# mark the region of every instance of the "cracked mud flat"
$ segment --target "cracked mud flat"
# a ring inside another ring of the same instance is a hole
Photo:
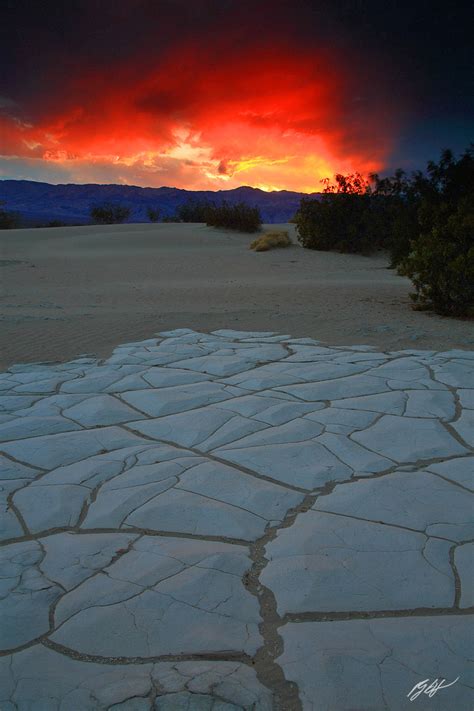
[[[328,347],[312,340],[274,334],[220,330],[210,334],[181,329],[141,342],[120,346],[106,362],[84,357],[64,364],[16,365],[0,376],[1,558],[0,711],[57,711],[248,710],[391,711],[413,709],[472,711],[472,650],[473,572],[474,352],[456,350],[379,352],[370,346]],[[410,702],[406,694],[422,679],[456,679],[454,686]]]

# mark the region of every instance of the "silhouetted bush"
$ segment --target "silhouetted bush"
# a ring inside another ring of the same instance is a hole
[[[154,208],[148,207],[147,210],[147,215],[149,220],[154,223],[158,222],[160,217],[160,211],[158,208]]]
[[[232,229],[250,233],[259,231],[262,223],[260,212],[257,207],[252,207],[242,202],[232,205],[224,202],[219,205],[208,205],[206,224],[209,226]]]
[[[68,226],[68,223],[63,222],[59,220],[52,220],[45,225],[47,227],[61,227]]]
[[[95,206],[91,209],[90,214],[93,221],[98,224],[113,224],[122,223],[130,217],[131,212],[130,208],[122,205],[110,203],[103,203],[105,204]]]
[[[396,266],[409,251],[410,240],[414,237],[417,229],[417,202],[414,198],[415,192],[413,185],[407,180],[404,171],[397,171],[393,177],[381,179],[375,174],[370,176],[371,182],[366,181],[358,174],[345,176],[340,174],[335,176],[335,183],[330,183],[328,179],[323,180],[326,186],[324,192],[318,199],[304,197],[294,220],[297,226],[298,239],[303,246],[313,249],[367,254],[380,249],[389,250],[391,259],[391,266]]]
[[[419,234],[411,241],[409,254],[401,261],[399,272],[411,278],[415,287],[412,299],[419,308],[431,308],[438,313],[450,316],[474,316],[474,151],[472,146],[456,161],[450,151],[444,151],[438,164],[429,162],[426,176],[417,179],[422,185],[418,212]]]
[[[211,208],[213,207],[210,202],[202,201],[189,200],[177,208],[176,213],[179,221],[189,223],[207,223]]]
[[[398,267],[400,273],[410,277],[417,291],[411,296],[419,308],[432,308],[439,313],[450,315],[474,315],[474,151],[471,146],[457,161],[448,149],[442,153],[439,163],[429,162],[425,173],[418,171],[408,177],[401,169],[391,177],[381,179],[375,174],[370,176],[371,184],[357,174],[348,176],[337,175],[335,184],[325,179],[325,190],[319,199],[303,198],[295,219],[299,241],[305,247],[313,249],[365,253],[380,249],[389,250],[392,267]]]
[[[310,249],[356,253],[367,253],[375,248],[369,224],[369,200],[367,196],[344,194],[325,194],[318,200],[303,197],[297,216],[297,223],[298,239],[302,246]]]
[[[18,228],[20,224],[20,217],[17,213],[3,209],[1,202],[0,205],[0,229],[11,229]]]
[[[240,203],[232,205],[225,202],[217,204],[206,201],[189,200],[177,207],[175,216],[163,218],[163,221],[170,222],[197,223],[204,223],[209,226],[226,228],[238,230],[246,232],[255,232],[259,230],[261,226],[261,217],[258,208],[254,208],[244,203]]]
[[[318,199],[310,198],[303,198],[294,219],[297,227],[298,240],[306,248],[326,251],[355,252],[365,253],[375,249],[373,223],[378,215],[370,214],[375,205],[371,204],[368,191],[369,187],[359,174],[344,176],[338,173],[335,177],[335,183],[331,184],[328,179],[324,179],[325,187],[324,192]]]

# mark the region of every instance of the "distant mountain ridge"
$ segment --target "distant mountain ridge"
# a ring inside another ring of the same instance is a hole
[[[106,202],[119,203],[131,208],[131,215],[128,222],[148,222],[147,207],[160,209],[160,219],[173,216],[180,205],[190,200],[199,201],[205,200],[219,203],[225,200],[230,203],[244,202],[259,208],[264,222],[271,223],[287,222],[297,211],[301,198],[308,194],[289,191],[266,192],[260,189],[244,186],[230,190],[210,191],[193,191],[169,187],[151,188],[113,184],[108,185],[94,184],[54,184],[24,180],[0,180],[0,202],[4,203],[5,208],[19,213],[23,224],[43,223],[56,220],[72,224],[85,224],[90,222],[90,210],[92,206]],[[316,197],[320,193],[311,193]]]

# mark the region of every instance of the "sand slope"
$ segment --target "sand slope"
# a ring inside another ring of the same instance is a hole
[[[5,231],[0,234],[0,313],[2,332],[1,367],[20,361],[68,359],[85,352],[106,356],[117,343],[148,337],[158,330],[181,327],[210,330],[222,327],[255,330],[271,330],[316,338],[335,344],[372,344],[391,349],[402,347],[440,349],[447,347],[473,348],[474,324],[411,311],[409,304],[410,282],[387,269],[384,256],[366,257],[307,251],[296,245],[290,249],[256,254],[248,249],[252,236],[221,231],[194,224],[137,224]]]

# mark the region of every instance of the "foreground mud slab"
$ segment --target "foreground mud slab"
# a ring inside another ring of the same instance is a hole
[[[408,693],[417,683],[439,679],[457,682],[431,696],[422,694],[414,703],[431,711],[469,711],[473,708],[472,647],[473,578],[474,352],[410,350],[382,353],[369,346],[326,347],[313,340],[268,333],[222,330],[209,334],[182,329],[119,347],[106,362],[84,357],[67,363],[16,365],[0,376],[1,556],[0,709],[5,710],[143,711],[185,709],[305,709],[328,711],[413,709]]]

